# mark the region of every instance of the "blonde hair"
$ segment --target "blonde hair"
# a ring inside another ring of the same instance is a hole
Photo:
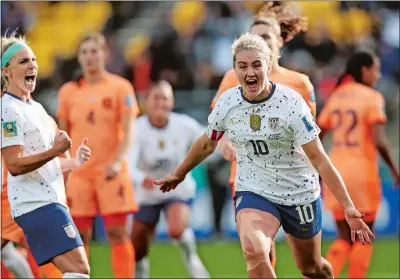
[[[1,56],[3,56],[3,55],[8,48],[15,43],[19,43],[27,45],[27,43],[25,37],[20,35],[18,37],[16,31],[12,32],[8,37],[7,34],[1,37]],[[2,95],[6,92],[8,83],[8,79],[2,72],[1,75],[1,95]],[[9,64],[9,61],[5,66],[6,68]]]
[[[168,81],[164,80],[159,80],[152,84],[152,85],[149,92],[150,92],[155,88],[159,88],[164,91],[168,91],[170,92],[172,97],[173,97],[173,89],[171,85]]]
[[[274,61],[275,56],[272,52],[263,38],[257,35],[249,33],[243,34],[237,39],[233,42],[232,46],[233,64],[235,68],[236,56],[240,51],[256,51],[260,52],[267,63],[268,69],[268,73],[271,71]]]

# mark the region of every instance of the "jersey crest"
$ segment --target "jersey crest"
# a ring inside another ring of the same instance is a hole
[[[269,128],[275,132],[278,130],[279,126],[279,118],[277,117],[269,117],[268,122],[268,124]]]
[[[165,142],[163,140],[159,140],[158,145],[159,145],[159,149],[164,149],[165,145]]]
[[[257,131],[260,130],[261,126],[261,117],[260,115],[252,114],[254,115],[250,115],[250,126],[253,131]]]
[[[9,122],[4,122],[3,125],[3,133],[5,137],[14,137],[18,135],[17,132],[17,130],[16,121],[13,121]]]
[[[69,238],[75,238],[77,234],[75,229],[72,225],[71,223],[68,223],[64,225],[64,230]]]

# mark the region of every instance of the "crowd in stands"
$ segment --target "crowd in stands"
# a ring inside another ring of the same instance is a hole
[[[252,17],[264,2],[209,1],[203,2],[175,2],[171,9],[166,9],[160,18],[154,18],[156,25],[151,35],[145,33],[135,34],[124,47],[118,46],[118,31],[140,14],[143,7],[151,8],[151,2],[113,2],[63,2],[59,1],[47,2],[12,2],[8,1],[1,4],[1,16],[2,33],[13,31],[18,28],[18,32],[25,34],[37,54],[40,67],[40,82],[38,88],[53,88],[57,90],[60,85],[74,76],[78,65],[76,59],[76,46],[83,33],[93,31],[102,31],[109,41],[110,49],[109,70],[121,75],[132,81],[139,98],[145,95],[152,81],[161,78],[170,81],[175,90],[189,91],[202,89],[216,90],[224,73],[232,67],[231,50],[232,41],[240,34],[248,31]],[[282,53],[281,64],[308,75],[316,88],[319,106],[323,105],[344,66],[344,62],[355,49],[371,49],[379,54],[382,62],[383,77],[377,86],[387,100],[387,112],[389,120],[398,119],[400,73],[399,68],[399,4],[395,2],[369,1],[363,2],[328,1],[323,2],[300,2],[295,3],[301,13],[309,18],[308,32],[301,34],[287,44]]]

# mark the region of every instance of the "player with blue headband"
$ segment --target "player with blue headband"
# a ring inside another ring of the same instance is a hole
[[[76,153],[76,157],[68,159],[57,157],[71,148],[73,142],[65,131],[55,130],[50,118],[43,106],[32,99],[30,94],[35,90],[38,67],[35,55],[23,38],[16,37],[14,32],[11,36],[1,37],[1,88],[2,92],[1,103],[1,154],[8,172],[7,177],[8,200],[10,204],[12,217],[24,233],[30,249],[37,264],[41,266],[51,262],[63,273],[63,278],[90,278],[90,269],[82,240],[72,219],[66,201],[63,173],[82,166],[90,159],[91,151],[86,145],[88,138],[84,138]]]

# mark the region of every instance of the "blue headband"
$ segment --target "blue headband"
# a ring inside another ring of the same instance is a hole
[[[20,50],[25,47],[25,45],[21,43],[14,43],[5,51],[1,58],[1,68],[4,68],[13,56]]]

